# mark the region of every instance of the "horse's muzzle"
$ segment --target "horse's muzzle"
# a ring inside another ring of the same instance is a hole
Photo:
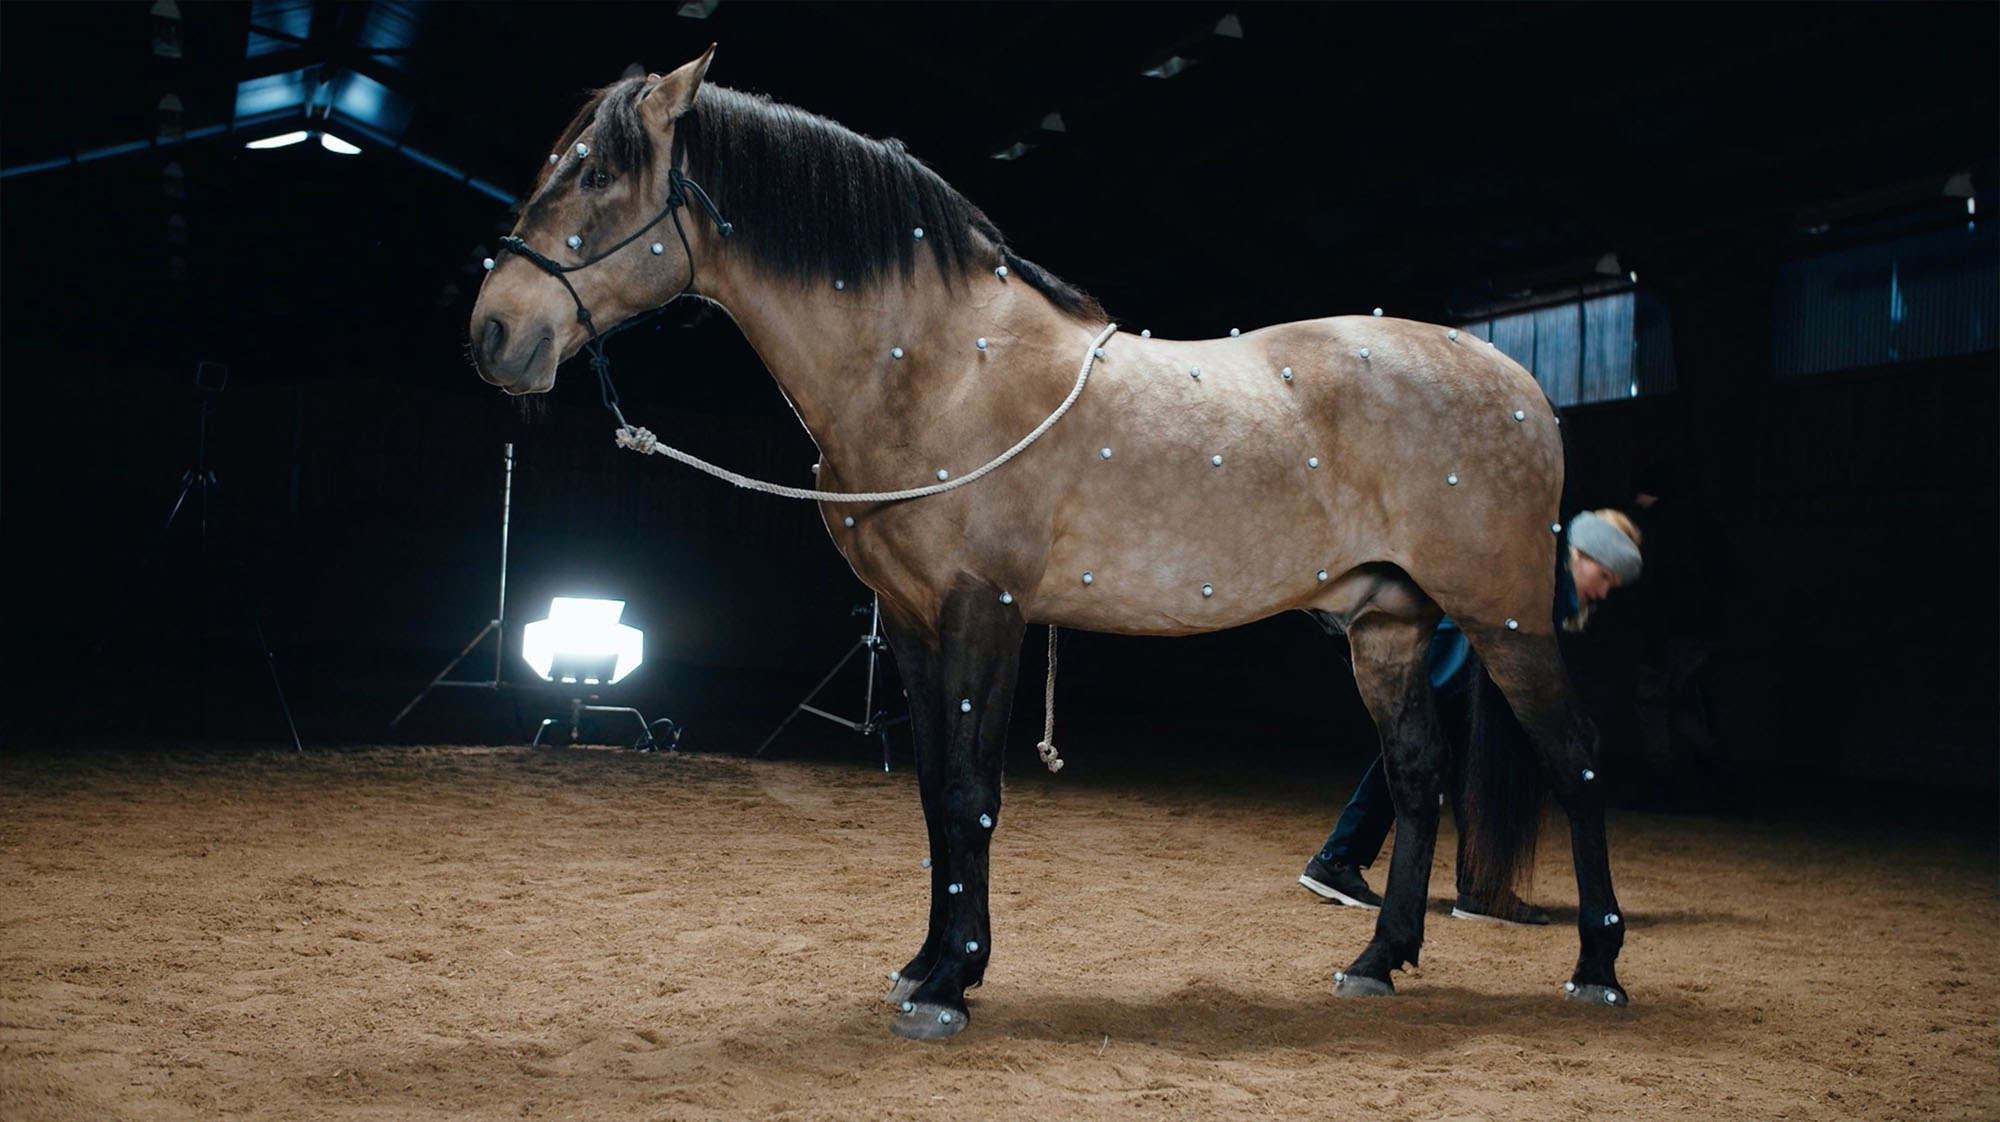
[[[476,369],[483,380],[515,395],[547,391],[553,384],[556,365],[556,350],[552,333],[546,330],[522,332],[512,331],[499,316],[490,316],[475,320],[470,343]]]

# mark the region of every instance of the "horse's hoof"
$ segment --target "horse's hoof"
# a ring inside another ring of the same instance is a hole
[[[1564,985],[1566,999],[1583,1004],[1616,1007],[1625,1007],[1630,1005],[1630,998],[1620,987],[1597,984],[1581,984],[1570,982]]]
[[[947,1038],[963,1031],[969,1022],[968,1013],[933,1003],[904,1001],[901,1005],[902,1011],[892,1023],[891,1030],[895,1035],[914,1040],[935,1040]]]
[[[911,997],[924,979],[904,975],[898,977],[891,989],[884,994],[884,1001],[891,1005],[900,1005]]]
[[[1347,972],[1336,972],[1333,991],[1336,996],[1347,997],[1383,997],[1394,996],[1395,990],[1390,982]]]

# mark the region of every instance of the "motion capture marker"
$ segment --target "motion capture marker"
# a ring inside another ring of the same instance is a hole
[[[928,857],[924,857],[920,863],[921,867],[926,868],[932,867],[932,859]]]
[[[1218,467],[1222,465],[1223,461],[1222,457],[1218,454],[1211,456],[1210,461],[1212,465]]]
[[[833,286],[836,290],[844,290],[845,284],[844,279],[835,279]]]
[[[984,351],[988,349],[988,339],[981,337],[976,340],[975,346],[977,350]]]
[[[568,247],[572,249],[578,249],[582,244],[582,239],[577,235],[571,235],[565,240]]]
[[[1595,774],[1593,770],[1589,769],[1584,769],[1581,773],[1581,777],[1584,781],[1588,782],[1595,779]]]
[[[888,974],[888,978],[893,982],[900,981],[900,971],[892,970]]]
[[[950,1011],[941,1011],[938,1015],[938,1022],[941,1024],[950,1024],[954,1018]]]
[[[1365,347],[1360,349],[1358,353],[1360,358],[1367,359],[1371,358],[1371,350]]]
[[[1606,1005],[1616,1005],[1619,1000],[1618,992],[1607,987],[1603,994],[1603,1000]]]
[[[843,524],[847,527],[853,527],[855,524],[855,519],[852,515],[844,517]]]
[[[941,482],[947,480],[949,477],[949,473],[947,469],[939,468],[936,474],[936,478]]]
[[[1284,381],[1289,382],[1293,380],[1293,372],[1291,367],[1286,367],[1281,369],[1281,377]]]
[[[1572,981],[1568,981],[1564,983],[1564,990],[1568,993],[1574,993],[1577,988],[1576,984]]]
[[[1560,523],[1550,523],[1550,529],[1552,533],[1560,534],[1562,530],[1562,527]]]
[[[1003,591],[999,597],[1001,604],[1009,604],[1013,603],[1013,598],[1010,592]]]
[[[907,1000],[901,1003],[900,1008],[905,1013],[912,1013],[914,1010],[914,1003]]]
[[[963,889],[963,884],[954,882],[947,885],[947,890],[948,894],[956,895],[962,893]]]
[[[1198,381],[1201,377],[1201,371],[1199,367],[1194,367],[1190,369],[1190,377]]]
[[[904,350],[899,346],[891,348],[891,352],[892,357],[899,360],[904,357]]]
[[[1515,410],[1512,415],[1514,420],[1518,422],[1523,422],[1526,416],[1525,412],[1521,410]]]
[[[1456,486],[1459,481],[1458,476],[1454,473],[1450,473],[1447,477],[1446,482],[1451,486]]]
[[[993,828],[994,823],[990,815],[986,814],[981,814],[978,820],[979,824],[982,828],[989,829]]]
[[[1094,575],[1089,571],[1085,571],[1082,575],[1081,582],[1086,585],[1094,583]]]
[[[549,164],[554,165],[560,161],[560,155],[557,153],[551,153],[549,156]]]
[[[1319,582],[1324,582],[1328,580],[1328,573],[1324,568],[1316,571],[1316,580]]]
[[[1104,447],[1099,450],[1099,455],[1102,460],[1108,460],[1112,457],[1113,453],[1112,449],[1108,447]]]
[[[1093,350],[1093,357],[1097,359],[1101,359],[1105,357],[1105,352],[1103,348],[1100,347]]]
[[[1150,338],[1151,334],[1150,329],[1143,329],[1140,333],[1140,337],[1145,338]]]
[[[1233,327],[1229,331],[1229,336],[1233,338],[1240,336],[1240,329]]]
[[[959,708],[962,713],[970,713],[972,709],[972,705],[969,699],[962,699]]]
[[[915,227],[912,232],[914,239],[921,240],[924,236],[924,231],[922,227]]]
[[[965,949],[968,954],[973,954],[978,952],[980,944],[975,940],[968,940],[965,944]]]
[[[1319,467],[1319,458],[1315,456],[1307,458],[1307,468],[1315,470]]]
[[[650,252],[655,255],[661,255],[665,252],[663,243],[657,242],[653,242],[650,246]]]
[[[1003,265],[998,267],[994,270],[996,277],[1004,279],[1010,274],[1007,266]]]
[[[486,271],[491,271],[497,266],[495,261],[492,257],[483,258],[483,266]]]
[[[1376,317],[1380,317],[1384,314],[1384,310],[1380,307],[1375,307],[1372,312],[1372,315]]]
[[[1201,595],[1205,598],[1212,597],[1214,589],[1211,584],[1204,583],[1201,587]]]
[[[1458,339],[1458,333],[1455,329],[1447,331],[1447,336],[1448,340],[1455,341]]]
[[[1337,971],[1334,976],[1336,983],[1340,983],[1345,981],[1347,974],[1343,971]]]
[[[1518,619],[1510,618],[1505,621],[1506,628],[1511,631],[1518,630]]]
[[[588,157],[590,150],[587,144],[579,142],[575,147],[575,153],[579,159]]]
[[[1620,923],[1621,918],[1618,913],[1607,913],[1604,917],[1603,921],[1605,926],[1613,926]]]
[[[1554,425],[1560,426],[1562,424],[1562,420],[1560,416],[1553,417]]]

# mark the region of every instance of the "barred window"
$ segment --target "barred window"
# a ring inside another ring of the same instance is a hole
[[[1774,296],[1773,369],[1779,378],[1945,357],[1995,349],[1996,318],[2000,318],[2000,244],[1993,231],[1969,219],[1961,225],[1834,251],[1785,263],[1779,267]]]
[[[1631,289],[1548,306],[1506,313],[1461,325],[1462,330],[1489,341],[1531,372],[1555,406],[1564,407],[1670,391],[1676,386],[1665,306],[1652,297]]]

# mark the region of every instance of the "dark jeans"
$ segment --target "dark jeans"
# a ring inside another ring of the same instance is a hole
[[[1395,810],[1385,774],[1383,757],[1378,753],[1358,784],[1317,857],[1322,861],[1367,868],[1377,860],[1395,818]],[[1460,757],[1468,734],[1469,689],[1453,693],[1436,695],[1440,724],[1451,748],[1450,757]],[[1458,804],[1456,782],[1448,786],[1455,810]]]

